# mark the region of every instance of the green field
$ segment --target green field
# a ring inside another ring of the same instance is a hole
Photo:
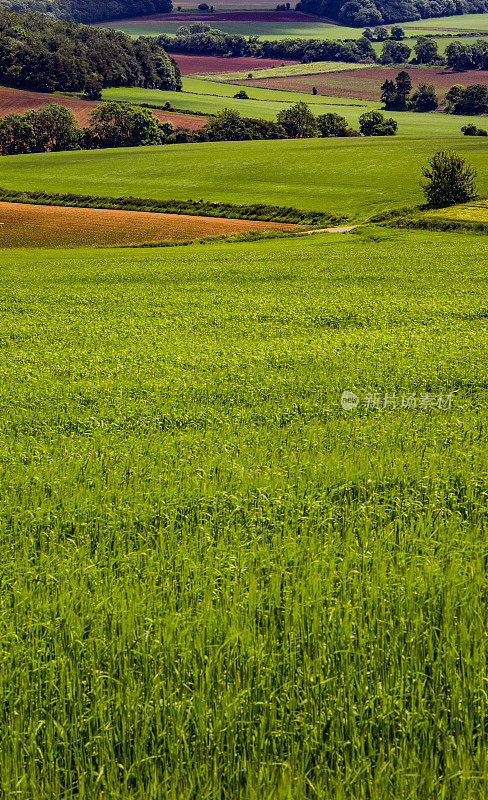
[[[449,30],[484,31],[488,32],[488,13],[480,14],[468,14],[443,17],[437,17],[404,23],[402,23],[402,27],[409,31],[413,29],[422,32],[426,29],[430,30],[443,29]]]
[[[154,250],[14,251],[2,254],[1,469],[0,796],[23,799],[195,800],[283,798],[482,800],[486,795],[488,770],[487,633],[487,325],[488,241],[478,236],[365,229],[361,234]],[[369,393],[453,394],[452,408],[365,410],[362,399]],[[360,408],[342,412],[339,397],[346,388],[361,396]]]
[[[340,39],[355,39],[360,37],[362,33],[361,29],[319,22],[312,22],[305,20],[292,22],[268,21],[213,22],[210,14],[207,22],[213,27],[231,35],[254,36],[264,40],[270,40],[293,39],[297,38],[333,40]],[[130,36],[158,36],[162,34],[175,35],[179,24],[185,24],[184,19],[180,23],[164,22],[151,23],[141,18],[140,22],[113,22],[108,26],[100,23],[98,27],[112,27]]]
[[[110,196],[130,196],[163,199],[190,199],[241,203],[266,203],[343,214],[352,219],[362,219],[367,215],[387,209],[419,204],[423,199],[419,185],[421,165],[440,147],[453,147],[468,158],[480,173],[480,191],[488,194],[488,178],[486,174],[486,146],[481,137],[456,137],[442,140],[389,138],[386,142],[377,138],[351,139],[315,139],[272,141],[224,142],[28,155],[2,158],[2,188]]]
[[[203,114],[216,114],[224,108],[236,109],[242,116],[275,120],[278,113],[283,109],[299,101],[303,101],[310,105],[316,115],[333,111],[345,117],[351,126],[357,129],[360,115],[366,111],[381,108],[381,103],[346,98],[334,97],[245,86],[249,100],[234,99],[234,94],[243,88],[242,86],[195,78],[185,77],[183,81],[183,91],[178,93],[142,88],[120,88],[104,89],[103,96],[105,100],[128,101],[137,104],[148,104],[162,106],[168,101],[177,109]],[[398,122],[398,137],[429,137],[433,139],[460,135],[461,126],[473,121],[473,117],[466,117],[441,113],[420,114],[413,112],[388,112],[388,116],[395,118]],[[378,95],[380,91],[381,81],[378,79]]]
[[[446,219],[460,221],[488,223],[488,200],[484,199],[433,211],[429,211],[427,215]]]

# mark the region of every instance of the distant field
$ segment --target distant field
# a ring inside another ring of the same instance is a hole
[[[280,68],[282,64],[289,65],[296,65],[298,61],[278,59],[261,59],[250,57],[223,58],[219,57],[181,54],[171,54],[176,59],[182,75],[192,75],[196,73],[209,74],[217,73],[226,75],[229,72],[239,71],[236,74],[240,76],[242,71],[244,71],[243,77],[247,77],[247,73],[254,70],[275,67]]]
[[[21,114],[31,110],[37,109],[48,104],[56,103],[70,109],[74,115],[79,125],[83,127],[88,125],[90,121],[90,113],[99,106],[99,102],[88,101],[55,94],[31,92],[4,87],[0,87],[0,118],[11,113]],[[198,130],[206,124],[206,117],[201,117],[154,110],[153,115],[162,122],[170,122],[176,127],[181,127],[191,130]],[[169,93],[174,97],[177,93]]]
[[[437,17],[404,23],[400,24],[404,29],[409,31],[414,30],[424,31],[426,29],[433,32],[437,30],[449,32],[474,31],[479,31],[488,32],[488,13],[480,14],[468,14],[445,17]]]
[[[230,14],[184,14],[156,15],[97,23],[102,27],[112,27],[131,36],[156,36],[164,33],[174,35],[178,26],[188,24],[193,21],[203,21],[227,33],[246,36],[250,35],[269,40],[290,38],[341,39],[354,39],[361,36],[362,29],[338,25],[322,18],[309,16],[290,12],[238,12]]]
[[[316,74],[294,75],[287,77],[271,77],[271,70],[267,78],[256,77],[252,80],[235,80],[242,85],[297,92],[311,92],[314,85],[320,95],[355,98],[373,101],[380,99],[381,85],[386,80],[393,80],[401,68],[377,67],[369,67],[361,70],[353,69]],[[488,71],[472,70],[461,72],[454,72],[437,68],[420,68],[407,66],[406,69],[411,77],[414,88],[423,82],[434,85],[441,98],[453,84],[459,83],[466,85],[477,83],[488,86]]]
[[[191,110],[200,114],[216,114],[224,108],[230,108],[236,110],[243,116],[274,120],[279,111],[299,101],[308,103],[316,115],[332,111],[343,115],[353,127],[357,128],[360,115],[366,111],[381,107],[379,100],[375,102],[341,97],[328,97],[321,95],[312,96],[310,84],[310,93],[283,91],[252,87],[245,88],[250,100],[234,100],[233,96],[243,85],[222,83],[188,77],[183,80],[183,91],[179,93],[140,89],[116,89],[104,90],[104,99],[127,100],[131,102],[163,105],[167,100],[180,109]],[[460,135],[460,128],[474,118],[437,113],[421,114],[410,112],[387,112],[399,122],[398,137],[429,137],[435,139],[442,137]]]
[[[268,203],[343,215],[352,220],[357,220],[375,212],[422,203],[423,199],[419,185],[422,165],[439,148],[453,147],[479,169],[480,191],[488,193],[488,177],[486,173],[486,144],[481,137],[464,137],[460,134],[454,138],[402,138],[326,139],[206,143],[5,157],[1,161],[2,172],[1,185],[8,189],[114,196],[131,196],[160,199],[199,199],[242,204],[251,203]]]
[[[90,209],[0,202],[0,248],[41,247],[113,246],[165,241],[180,242],[200,238],[263,230],[296,228],[296,226],[266,222],[145,212]]]
[[[319,62],[305,63],[288,62],[283,65],[278,64],[275,66],[269,65],[273,68],[260,68],[259,63],[255,63],[254,69],[250,69],[245,67],[240,71],[232,72],[222,71],[221,73],[197,74],[193,74],[192,77],[215,81],[227,81],[248,80],[249,70],[253,75],[253,82],[249,84],[258,86],[261,79],[305,75],[313,75],[317,74],[338,72],[351,70],[351,62],[343,62],[317,61]],[[354,68],[358,70],[371,68],[366,64],[359,64]],[[259,62],[259,58],[253,61]]]

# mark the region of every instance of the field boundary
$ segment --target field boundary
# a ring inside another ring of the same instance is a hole
[[[85,195],[48,193],[40,191],[19,191],[0,188],[0,201],[16,203],[73,207],[141,211],[239,219],[300,224],[320,227],[330,223],[339,224],[349,222],[346,217],[326,212],[301,210],[291,207],[284,207],[261,204],[251,205],[240,205],[220,202],[183,200],[163,200],[129,197],[117,198]]]

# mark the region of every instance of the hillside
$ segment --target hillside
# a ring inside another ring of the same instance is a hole
[[[51,2],[44,0],[0,0],[0,8],[9,9],[24,12],[39,12],[48,14],[52,16],[82,22],[93,22],[109,18],[114,18],[132,15],[163,13],[171,11],[172,7],[171,0],[55,0]]]
[[[344,24],[356,26],[369,26],[387,23],[417,20],[426,18],[488,11],[488,0],[346,0],[301,0],[297,5],[297,10],[337,20]]]
[[[132,40],[123,33],[89,27],[71,22],[51,20],[41,14],[22,14],[0,10],[0,72],[2,84],[18,88],[46,92],[83,90],[88,83],[94,81],[102,86],[143,86],[171,90],[180,89],[180,74],[177,65],[156,42],[149,40]]]

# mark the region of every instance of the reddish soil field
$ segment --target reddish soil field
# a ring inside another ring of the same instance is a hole
[[[24,113],[29,110],[34,110],[50,103],[57,103],[71,110],[80,126],[88,125],[90,112],[100,104],[93,101],[88,101],[46,93],[31,92],[4,87],[0,87],[0,118],[9,113]],[[192,130],[198,130],[206,124],[206,118],[169,112],[153,111],[154,115],[162,122],[170,122],[176,127],[182,127]]]
[[[267,69],[277,66],[300,63],[296,61],[278,59],[264,59],[249,57],[240,57],[226,58],[210,56],[191,55],[181,54],[172,54],[180,68],[182,75],[228,72],[257,69]]]
[[[271,229],[291,229],[302,230],[301,226],[267,222],[145,212],[77,208],[0,202],[0,248],[29,247],[55,247],[119,245],[166,241],[186,241],[197,238]]]
[[[298,22],[302,21],[323,22],[329,24],[337,24],[323,18],[294,12],[260,11],[231,11],[233,12],[193,13],[189,12],[165,14],[159,14],[114,20],[107,20],[101,24],[106,25],[118,26],[137,23],[144,24],[173,23],[177,25],[201,21],[210,23],[241,22]]]
[[[386,80],[393,80],[401,69],[397,67],[393,68],[381,68],[363,69],[313,75],[234,81],[239,84],[266,88],[312,93],[312,87],[316,86],[318,93],[325,96],[333,96],[369,100],[380,100],[380,85]],[[454,72],[446,70],[427,68],[407,68],[414,88],[422,82],[433,84],[441,97],[454,84],[459,83],[465,85],[477,83],[488,86],[488,71],[469,70],[464,72]]]

